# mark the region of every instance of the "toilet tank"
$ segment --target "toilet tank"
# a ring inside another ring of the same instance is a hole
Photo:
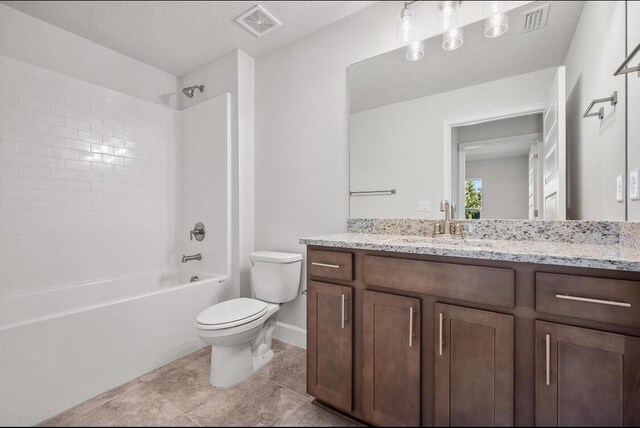
[[[251,268],[250,267],[252,287],[255,297],[260,300],[273,303],[282,303],[294,300],[297,296],[299,288],[301,276],[302,254],[268,251],[255,252],[250,254]]]

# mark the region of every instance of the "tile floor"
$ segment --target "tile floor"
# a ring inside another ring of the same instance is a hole
[[[274,340],[273,347],[275,355],[273,361],[242,384],[228,389],[216,388],[209,384],[210,348],[206,348],[164,366],[116,388],[106,392],[43,422],[41,426],[277,426],[356,426],[347,420],[319,408],[311,403],[313,398],[305,393],[306,375],[305,350]]]

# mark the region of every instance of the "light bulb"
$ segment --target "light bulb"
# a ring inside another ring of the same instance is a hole
[[[495,38],[500,36],[506,33],[508,29],[508,16],[502,13],[496,13],[485,20],[485,31],[484,33],[487,38]]]
[[[409,61],[418,61],[424,57],[424,41],[416,40],[411,43],[406,49],[406,59]]]
[[[456,11],[460,6],[462,2],[460,1],[440,1],[438,5],[440,15],[444,17],[447,17],[455,13]]]
[[[506,11],[509,3],[508,1],[486,1],[484,6],[483,11],[486,16],[489,16]]]
[[[463,29],[458,27],[446,31],[443,35],[443,42],[442,46],[444,50],[451,51],[460,48],[463,44]]]
[[[415,37],[415,17],[413,11],[407,7],[402,9],[399,22],[398,23],[398,37],[401,42],[405,45],[409,44],[414,41]]]

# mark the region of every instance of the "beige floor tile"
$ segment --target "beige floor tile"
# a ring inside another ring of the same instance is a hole
[[[278,422],[276,426],[314,426],[337,427],[354,427],[359,426],[354,424],[346,419],[339,417],[310,403],[305,403],[286,418]]]
[[[57,426],[66,425],[70,423],[69,421],[77,420],[87,413],[107,403],[119,394],[137,384],[141,382],[137,379],[112,389],[86,401],[63,412],[39,424],[39,426]]]
[[[116,393],[112,394],[107,401],[95,406],[90,403],[84,403],[68,412],[64,417],[58,417],[48,421],[47,426],[155,426],[179,424],[186,421],[183,413],[141,381],[133,381],[118,389]],[[98,397],[100,402],[105,400]],[[87,412],[83,408],[90,408]]]
[[[223,391],[187,415],[202,426],[223,425],[272,426],[284,417],[291,414],[304,403],[308,402],[306,398],[273,382],[259,376],[252,376],[249,380],[235,387]]]
[[[274,358],[268,365],[259,371],[259,374],[264,377],[301,394],[306,394],[306,350],[277,341],[274,341],[272,347],[274,351]]]
[[[209,374],[211,353],[208,347],[146,374],[135,380],[104,393],[42,423],[45,426],[228,426],[352,426],[349,422],[311,404],[312,397],[305,393],[305,380],[306,355],[304,350],[275,340],[272,347],[275,357],[269,365],[241,384],[227,389],[213,387],[209,382]]]
[[[175,367],[164,367],[141,377],[140,379],[165,398],[172,402],[175,406],[185,413],[190,412],[199,405],[215,396],[221,390],[212,386],[209,381],[210,367],[210,352],[203,353],[201,352],[198,358],[193,358],[187,364]]]

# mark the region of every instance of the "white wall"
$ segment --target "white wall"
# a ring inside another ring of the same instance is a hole
[[[616,201],[616,177],[625,173],[625,83],[623,77],[614,77],[613,73],[625,57],[624,45],[625,35],[625,1],[588,1],[585,5],[565,60],[567,88],[567,151],[568,174],[567,179],[567,219],[625,221],[625,203]],[[608,104],[599,104],[594,110],[604,106],[605,116],[601,121],[597,117],[581,118],[591,100],[610,96],[613,91],[618,91],[618,103],[615,108]]]
[[[183,109],[196,105],[209,99],[214,98],[226,92],[234,94],[237,90],[238,78],[238,51],[233,51],[223,56],[219,57],[188,73],[178,78],[178,85],[182,95],[182,88],[197,85],[205,85],[204,93],[196,90],[193,98],[189,98],[183,95],[179,96],[178,108]]]
[[[457,139],[458,143],[476,142],[478,141],[529,134],[540,133],[543,131],[542,114],[534,114],[498,120],[472,125],[462,126],[457,128]]]
[[[180,189],[179,221],[177,228],[177,236],[180,249],[178,255],[202,253],[202,262],[189,262],[189,267],[211,273],[228,274],[228,202],[228,156],[230,141],[228,122],[230,107],[230,96],[226,93],[179,112],[178,117],[181,123],[181,134],[179,151],[180,159],[178,170]],[[197,222],[201,222],[205,225],[206,235],[203,241],[191,240],[189,233]]]
[[[350,64],[394,49],[400,46],[396,38],[396,21],[402,6],[401,2],[380,2],[258,59],[256,64],[255,217],[255,245],[257,250],[269,249],[305,253],[305,247],[297,243],[300,236],[345,231],[348,214],[348,135],[349,131],[347,69]],[[417,17],[424,25],[420,26],[418,37],[427,38],[439,33],[436,2],[420,2],[413,5]],[[280,321],[302,327],[306,326],[304,297],[285,305],[278,316]],[[483,18],[481,2],[468,2],[460,11],[460,23],[465,25]],[[509,2],[510,7],[518,7],[526,2]]]
[[[26,292],[149,271],[166,271],[173,265],[175,210],[175,145],[174,110],[100,87],[0,55],[0,295]]]
[[[229,160],[231,203],[231,231],[229,251],[229,270],[232,282],[240,295],[247,296],[251,295],[248,254],[253,251],[254,219],[253,209],[254,203],[253,185],[254,119],[254,92],[255,70],[254,59],[238,49],[222,57],[218,58],[179,78],[179,88],[202,84],[206,87],[202,94],[197,89],[193,98],[182,97],[180,107],[188,108],[225,93],[230,93],[230,111],[229,120],[231,144]]]
[[[254,147],[255,133],[255,62],[254,58],[238,50],[238,183],[238,205],[237,209],[238,223],[238,261],[240,296],[251,296],[250,264],[249,255],[255,248],[255,201],[255,185],[254,180],[255,162]]]
[[[177,97],[176,90],[177,82],[176,77],[141,62],[37,19],[0,3],[0,54],[10,57],[110,89],[159,104],[176,107]]]
[[[515,157],[467,161],[466,166],[466,179],[482,178],[482,219],[528,219],[528,156],[517,156]],[[462,207],[460,211],[462,216]]]
[[[393,196],[361,197],[351,197],[350,217],[397,218],[440,218],[439,203],[443,198],[443,123],[454,119],[544,103],[555,73],[555,68],[538,71],[452,91],[368,110],[351,115],[351,190],[367,190],[397,188],[397,194]],[[419,200],[430,201],[431,212],[417,212]],[[458,129],[458,143],[464,129]]]
[[[628,109],[627,113],[628,139],[627,146],[628,166],[628,170],[640,169],[640,121],[636,118],[640,117],[640,78],[637,73],[632,73],[627,76],[628,86]],[[640,2],[632,1],[627,1],[627,52],[630,53],[640,42],[640,27],[637,22],[640,22]],[[640,200],[629,201],[628,212],[628,220],[637,222],[640,221]],[[640,62],[640,53],[629,64],[630,67],[635,66]],[[626,79],[623,77],[616,77],[621,81]]]

